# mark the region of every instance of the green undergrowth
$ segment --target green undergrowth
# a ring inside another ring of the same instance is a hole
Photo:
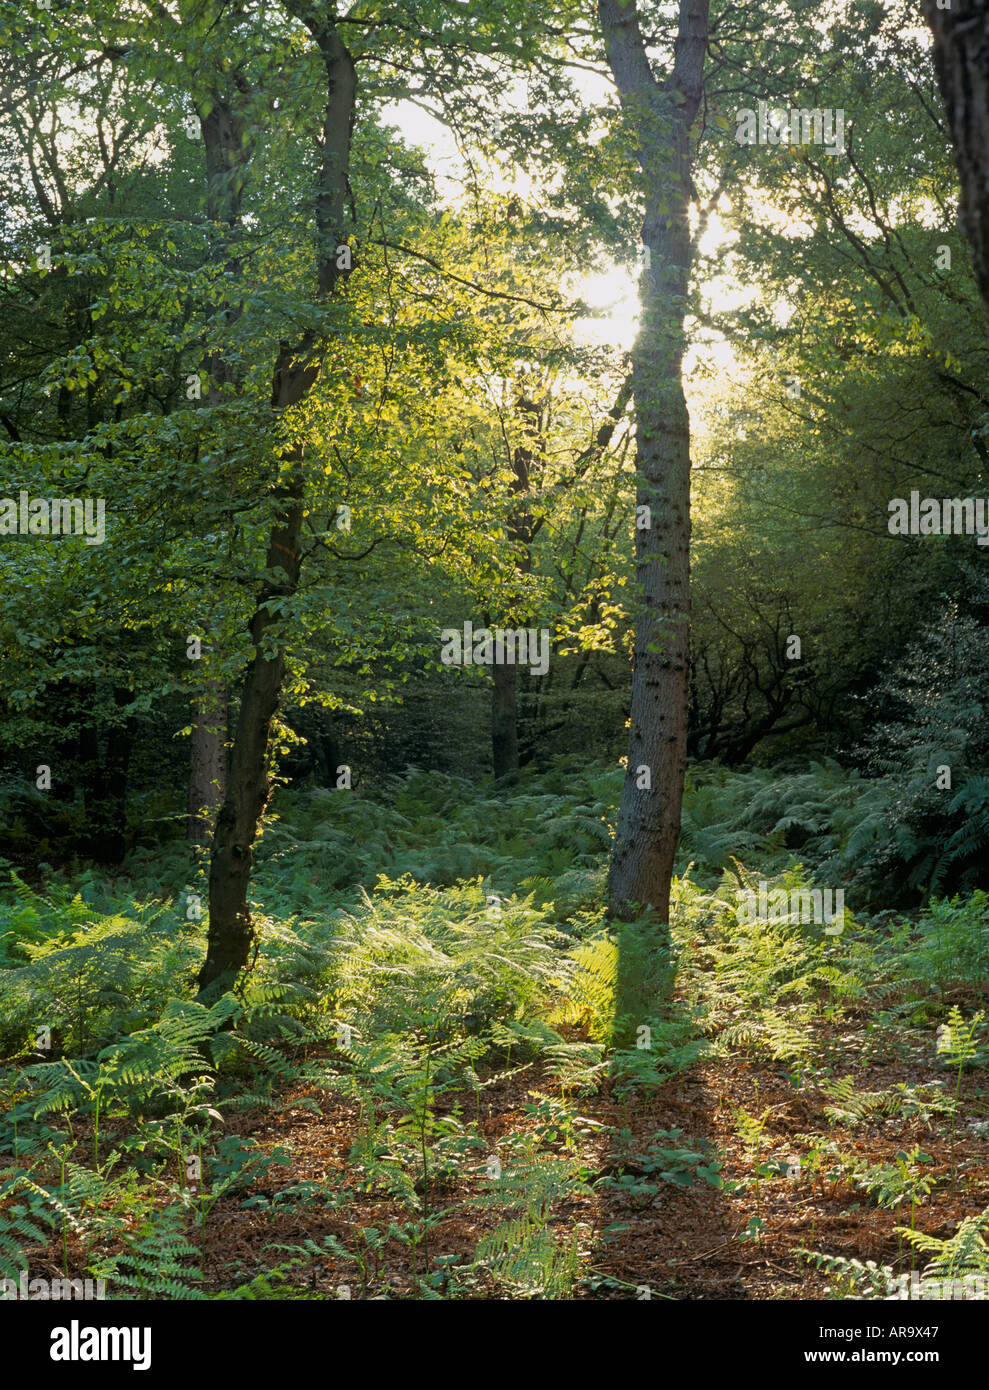
[[[609,930],[603,917],[606,861],[621,770],[576,770],[565,763],[504,790],[411,771],[378,799],[311,789],[281,795],[263,839],[253,891],[259,951],[236,990],[207,1007],[194,997],[207,926],[202,868],[186,858],[152,864],[134,856],[118,875],[55,873],[41,890],[9,871],[0,914],[0,1280],[54,1257],[68,1278],[101,1277],[115,1298],[562,1298],[611,1286],[596,1270],[602,1242],[578,1216],[592,1192],[644,1209],[664,1187],[699,1186],[754,1204],[749,1236],[763,1238],[766,1184],[789,1181],[765,1113],[739,1115],[752,1173],[728,1178],[725,1160],[700,1135],[675,1129],[633,1142],[635,1115],[663,1087],[679,1095],[696,1069],[734,1061],[770,1064],[816,1107],[821,1125],[803,1144],[803,1174],[825,1173],[891,1212],[891,1236],[910,1212],[903,1248],[923,1253],[913,1217],[930,1195],[920,1152],[871,1171],[856,1168],[834,1136],[836,1129],[917,1121],[934,1126],[931,1161],[953,1152],[957,1135],[986,1114],[970,1084],[986,1063],[986,1028],[971,998],[984,988],[989,905],[983,892],[932,902],[908,919],[856,894],[851,873],[845,911],[830,932],[790,908],[739,913],[744,894],[786,894],[786,901],[845,882],[837,871],[854,846],[854,816],[881,790],[826,767],[808,772],[791,798],[780,800],[771,775],[701,770],[689,786],[669,943],[648,918]],[[291,1131],[264,1146],[242,1129],[245,1116],[269,1114],[275,1136],[286,1108],[321,1121],[348,1116],[345,1161],[316,1179],[293,1176]],[[218,1213],[238,1206],[273,1228],[261,1268],[230,1265],[207,1282],[203,1274]],[[861,1085],[855,1072],[923,1056],[933,1075],[923,1084]],[[517,1090],[522,1119],[491,1140],[483,1122],[490,1099]],[[802,1256],[835,1271],[835,1289],[858,1298],[867,1279],[818,1250]],[[277,1217],[297,1210],[311,1236],[291,1244],[275,1238]],[[476,1232],[470,1253],[451,1254],[441,1234],[451,1220]],[[613,1128],[589,1114],[604,1086],[620,1112]]]

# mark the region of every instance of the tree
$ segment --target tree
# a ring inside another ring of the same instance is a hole
[[[218,816],[210,867],[210,918],[207,955],[198,979],[201,991],[230,984],[247,962],[254,937],[247,897],[255,843],[270,790],[270,737],[287,673],[285,615],[291,611],[299,591],[307,494],[303,428],[293,419],[286,424],[278,478],[273,490],[280,502],[269,537],[264,579],[249,625],[252,653],[245,681],[232,746],[226,795]],[[358,15],[337,16],[336,9],[304,0],[286,0],[286,10],[307,29],[320,64],[325,106],[312,205],[316,245],[315,313],[294,343],[284,339],[274,368],[271,407],[282,418],[310,395],[334,334],[344,339],[355,331],[344,306],[339,318],[333,318],[333,302],[349,280],[353,260],[347,250],[356,215],[350,177],[351,144],[358,107],[357,62],[379,57],[383,67],[392,67],[408,31],[400,22],[389,35],[389,21],[364,20]],[[446,8],[433,13],[423,6],[424,33],[412,43],[412,56],[429,72],[425,87],[444,81],[423,49],[436,48],[443,62],[459,62],[458,47],[477,61],[473,81],[480,82],[485,52],[498,49],[502,36],[518,56],[525,56],[525,25],[511,9],[497,16],[502,29],[475,36],[475,15],[464,16],[462,33],[449,42]],[[256,95],[244,73],[240,93],[245,103]]]
[[[668,923],[670,888],[679,833],[686,762],[689,672],[690,437],[682,379],[686,303],[690,274],[691,128],[699,110],[708,33],[709,0],[680,0],[673,64],[662,82],[653,74],[634,3],[598,0],[598,12],[607,55],[627,123],[635,141],[644,209],[642,233],[649,267],[642,280],[642,323],[632,356],[638,471],[635,542],[637,592],[628,761],[610,867],[609,911],[616,919],[629,920],[651,908],[660,924]]]
[[[276,486],[279,508],[269,536],[265,577],[249,625],[253,653],[243,688],[231,752],[228,783],[216,825],[209,877],[210,922],[206,956],[198,978],[201,992],[218,983],[229,984],[248,961],[253,932],[247,898],[255,841],[270,791],[269,746],[272,722],[280,703],[286,671],[286,652],[280,633],[282,606],[295,595],[299,582],[306,489],[303,443],[289,438],[282,451],[283,470]],[[319,300],[325,303],[349,274],[350,260],[336,249],[347,244],[346,215],[350,151],[357,95],[354,60],[331,17],[303,4],[288,4],[310,33],[322,61],[325,101],[319,171],[315,198],[316,276]],[[295,344],[283,340],[272,374],[271,409],[280,415],[303,400],[319,375],[319,338],[314,329],[306,329]],[[222,125],[236,139],[236,123],[228,121]]]
[[[858,741],[866,714],[860,698],[915,633],[919,615],[940,613],[944,592],[963,594],[971,539],[890,536],[888,503],[913,489],[963,497],[984,492],[987,347],[983,316],[955,216],[957,179],[946,143],[926,31],[915,28],[910,0],[780,15],[755,34],[718,35],[717,58],[705,79],[705,108],[730,172],[731,207],[718,209],[728,236],[695,266],[700,305],[715,274],[759,290],[745,305],[700,307],[701,322],[730,339],[733,361],[720,369],[706,400],[695,383],[691,405],[696,428],[693,503],[691,755],[735,762],[812,749],[839,756]],[[825,104],[846,114],[843,147],[833,154],[814,142],[740,147],[735,141],[735,104],[798,107]],[[843,579],[837,592],[821,579],[836,564]]]
[[[926,16],[934,37],[934,61],[961,185],[960,222],[972,248],[976,279],[984,303],[989,311],[989,0],[949,0],[949,8],[943,8],[939,0],[925,0]]]

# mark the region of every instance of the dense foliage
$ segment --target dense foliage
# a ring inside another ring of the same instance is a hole
[[[909,0],[656,0],[334,3],[189,0],[23,6],[0,0],[0,976],[0,1282],[40,1269],[141,1300],[885,1298],[905,1275],[928,1297],[946,1280],[988,1293],[989,622],[981,535],[890,528],[897,499],[987,495],[989,388],[985,310],[956,217],[957,178],[924,29]],[[843,114],[843,147],[737,139],[741,111],[762,104]],[[616,846],[654,868],[671,823],[668,915],[658,898],[615,902]],[[32,498],[101,503],[85,535],[25,523]],[[630,759],[654,685],[652,744],[688,758],[685,780]],[[478,632],[527,634],[529,661],[465,657]],[[689,663],[676,656],[688,620],[661,586],[690,555]],[[654,792],[652,829],[636,843],[621,815]],[[596,278],[632,308],[595,311]]]

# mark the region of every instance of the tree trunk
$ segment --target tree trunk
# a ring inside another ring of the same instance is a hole
[[[529,499],[532,467],[546,449],[541,432],[542,408],[523,393],[516,403],[525,442],[520,442],[511,453],[511,501],[506,519],[506,533],[510,542],[519,547],[518,574],[526,577],[532,573],[532,541],[535,533]],[[491,730],[494,774],[496,778],[518,771],[519,765],[518,710],[518,667],[496,664],[493,669],[492,717]],[[520,591],[509,604],[505,626],[528,626],[527,596]],[[492,619],[486,615],[486,624],[491,627]]]
[[[82,754],[81,775],[86,823],[86,832],[82,844],[83,852],[104,865],[118,864],[123,857],[126,844],[127,780],[136,727],[135,717],[117,718],[111,716],[105,730],[105,743],[97,726],[89,724],[80,733],[80,747]],[[113,690],[114,705],[119,709],[133,701],[132,692],[122,687]]]
[[[199,977],[200,991],[214,984],[226,989],[248,961],[253,935],[247,897],[253,861],[253,848],[270,790],[268,749],[271,723],[279,704],[285,670],[284,646],[272,631],[281,621],[267,606],[270,601],[295,594],[300,570],[299,543],[303,516],[301,471],[285,490],[282,514],[269,539],[266,568],[284,574],[283,581],[264,584],[249,626],[254,653],[242,694],[233,745],[228,788],[216,825],[209,877],[210,920],[207,955]]]
[[[670,78],[660,85],[651,71],[634,4],[622,5],[619,0],[599,0],[598,7],[608,57],[624,110],[636,133],[645,194],[643,236],[650,269],[642,276],[642,324],[632,355],[637,437],[637,507],[649,507],[650,526],[635,531],[637,598],[628,762],[609,874],[609,914],[626,921],[651,908],[659,924],[668,924],[670,887],[680,824],[686,753],[689,682],[689,599],[690,485],[689,420],[682,386],[683,326],[692,255],[688,214],[691,188],[689,130],[699,108],[707,34],[709,0],[681,0],[674,60]]]
[[[231,753],[228,785],[214,836],[209,885],[209,928],[207,954],[199,976],[199,992],[228,989],[249,960],[253,937],[248,898],[254,846],[270,789],[269,744],[271,722],[279,706],[285,672],[285,647],[279,603],[297,592],[301,564],[300,545],[305,503],[305,481],[302,450],[294,447],[284,458],[293,466],[279,497],[279,512],[268,541],[266,572],[276,576],[263,584],[249,627],[254,655],[247,672]],[[327,82],[321,165],[315,211],[319,297],[329,297],[347,272],[337,267],[335,248],[342,241],[350,150],[356,99],[356,75],[352,57],[332,25],[302,4],[288,3],[287,7],[308,28],[320,52]],[[279,413],[304,399],[319,374],[315,337],[309,331],[295,349],[283,342],[273,374],[272,409]]]
[[[227,750],[229,715],[229,700],[227,686],[219,680],[206,681],[203,692],[197,700],[191,739],[188,799],[188,838],[190,843],[207,847],[212,841],[217,811],[225,799],[227,780]]]
[[[242,280],[242,268],[231,243],[240,219],[252,142],[244,116],[222,92],[213,87],[207,107],[200,113],[207,181],[207,221],[214,230],[210,251],[211,260],[222,268],[227,281],[235,286]],[[191,742],[188,796],[188,842],[208,847],[212,842],[217,815],[226,797],[230,691],[224,683],[207,677],[195,705]],[[208,379],[207,403],[213,411],[223,407],[226,386],[239,384],[222,350],[213,349],[207,353],[205,368]],[[242,304],[234,298],[223,305],[217,317],[227,330],[242,316]]]
[[[972,247],[976,279],[983,302],[989,312],[989,0],[951,0],[951,9],[939,9],[935,0],[926,0],[926,16],[934,38],[934,63],[943,100],[961,186],[959,217],[962,229]]]
[[[492,719],[492,744],[494,775],[499,778],[519,769],[519,752],[517,714],[518,668],[514,665],[503,664],[493,666]]]

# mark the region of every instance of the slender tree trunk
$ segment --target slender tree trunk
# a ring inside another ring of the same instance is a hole
[[[522,429],[527,442],[520,442],[512,453],[511,503],[506,520],[506,532],[509,540],[519,546],[520,556],[517,568],[520,575],[529,576],[532,570],[531,546],[534,535],[533,517],[528,501],[533,463],[543,454],[545,448],[541,433],[542,410],[539,405],[522,394],[517,403]],[[492,720],[491,724],[494,777],[503,777],[519,769],[518,709],[518,669],[514,664],[493,667]],[[527,626],[526,597],[520,593],[506,619],[506,625]],[[490,627],[492,619],[485,618]]]
[[[689,422],[682,385],[683,329],[691,259],[688,213],[691,187],[689,129],[699,109],[707,35],[709,0],[681,0],[673,67],[668,79],[660,84],[650,68],[634,2],[597,0],[608,58],[625,113],[636,134],[645,195],[643,239],[649,254],[642,282],[642,326],[632,354],[637,437],[637,507],[648,508],[649,527],[637,527],[635,549],[637,601],[628,762],[610,868],[609,910],[612,917],[626,921],[651,908],[660,924],[668,924],[670,887],[680,824],[686,753],[689,682],[689,594],[690,478]]]
[[[225,799],[227,780],[227,750],[229,715],[229,697],[226,685],[219,680],[208,680],[197,700],[191,738],[188,798],[188,838],[190,843],[208,846],[212,841],[217,811]]]
[[[514,665],[503,664],[493,666],[492,719],[492,746],[494,773],[495,777],[501,777],[519,769],[518,721],[518,668]]]
[[[210,868],[209,893],[210,915],[207,954],[199,976],[199,991],[227,989],[249,961],[254,935],[247,901],[254,847],[269,792],[270,728],[281,699],[285,673],[285,644],[280,613],[267,607],[272,601],[288,599],[297,591],[301,566],[300,543],[306,499],[303,450],[295,448],[283,460],[291,465],[287,483],[280,491],[278,514],[267,545],[266,572],[274,577],[262,586],[249,627],[254,655],[247,672],[233,742],[226,795],[218,817]],[[321,166],[315,212],[317,240],[317,281],[320,298],[328,298],[347,273],[338,267],[334,249],[343,240],[348,168],[357,90],[354,62],[331,21],[321,18],[304,3],[287,5],[309,30],[321,56],[327,82]],[[304,399],[320,372],[314,337],[308,333],[296,348],[283,342],[273,373],[272,409],[279,413]]]
[[[236,287],[243,278],[231,242],[240,220],[250,147],[244,119],[231,102],[214,87],[201,121],[207,178],[207,220],[216,231],[211,248],[211,259],[221,268],[226,283]],[[188,842],[208,847],[212,842],[217,816],[227,793],[230,691],[224,682],[207,677],[194,703],[188,793]],[[222,351],[214,349],[208,355],[204,366],[208,379],[207,404],[217,411],[225,400],[225,386],[237,383]],[[241,317],[242,306],[234,299],[224,304],[217,317],[227,329]],[[209,641],[208,623],[203,639]]]
[[[989,312],[989,0],[950,0],[950,8],[940,9],[935,0],[925,0],[926,17],[934,37],[934,62],[943,101],[961,185],[960,224],[972,247],[976,279],[983,302]]]
[[[83,751],[82,778],[86,822],[85,851],[101,864],[120,863],[126,847],[127,780],[136,727],[134,716],[118,718],[111,717],[103,737],[95,725],[87,725],[82,732],[79,745]],[[122,687],[113,691],[114,704],[119,709],[132,702],[133,693]]]
[[[280,620],[267,606],[272,600],[289,597],[296,592],[300,569],[299,546],[303,515],[301,470],[297,472],[283,495],[281,516],[269,539],[266,568],[284,575],[282,581],[264,584],[250,623],[250,635],[255,652],[242,693],[233,746],[227,792],[217,820],[209,877],[210,923],[207,956],[200,975],[200,990],[216,983],[227,987],[248,961],[253,936],[248,901],[248,889],[253,863],[253,848],[270,791],[269,768],[269,743],[271,723],[279,704],[285,671],[284,647],[274,630]]]

